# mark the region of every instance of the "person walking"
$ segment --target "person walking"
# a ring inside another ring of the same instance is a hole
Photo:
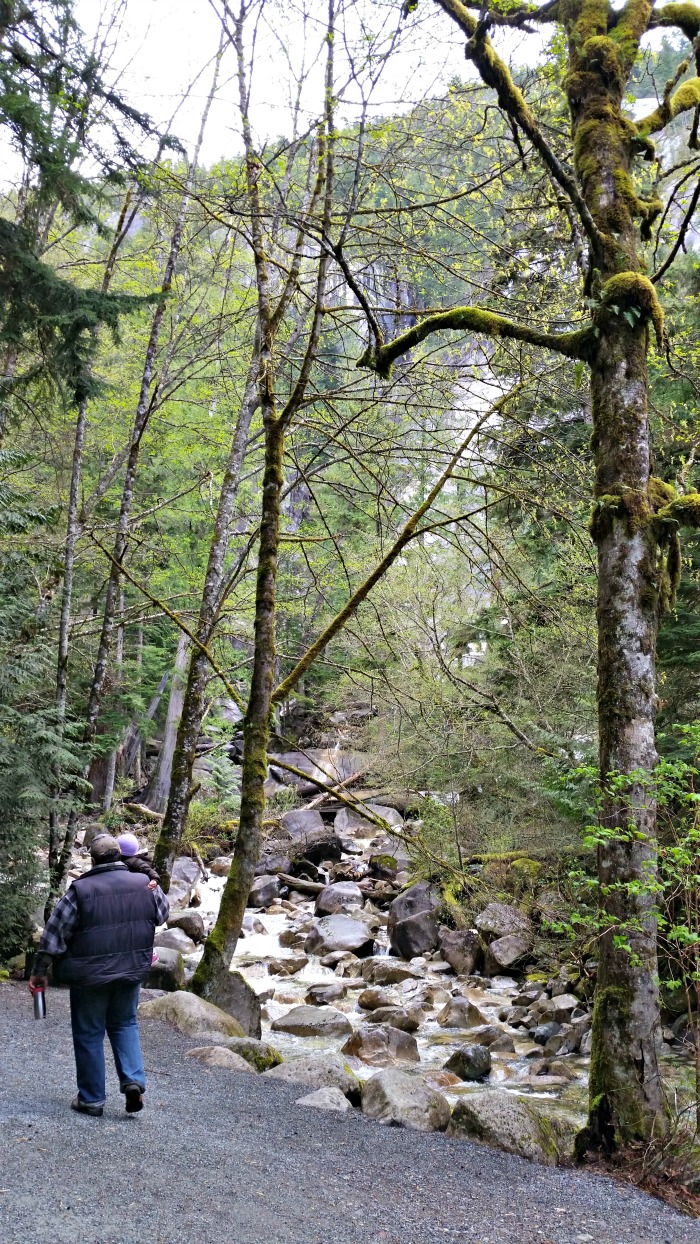
[[[94,839],[90,851],[93,867],[73,882],[48,918],[33,964],[29,988],[45,988],[50,963],[55,982],[70,986],[70,1004],[78,1093],[71,1103],[73,1110],[100,1118],[106,1099],[104,1043],[105,1032],[109,1038],[127,1114],[142,1110],[145,1078],[137,1018],[140,987],[151,966],[155,928],[169,918],[169,903],[164,893],[145,874],[131,872],[120,860],[120,846],[114,838],[105,834]]]

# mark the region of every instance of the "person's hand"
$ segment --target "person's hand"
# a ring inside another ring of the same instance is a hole
[[[156,880],[150,880],[148,884],[148,888],[152,891],[156,889],[158,884]]]
[[[44,975],[43,976],[31,975],[29,981],[29,988],[32,993],[38,990],[47,988],[48,984],[48,977]]]

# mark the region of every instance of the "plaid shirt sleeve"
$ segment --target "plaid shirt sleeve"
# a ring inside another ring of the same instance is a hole
[[[159,886],[153,891],[156,908],[157,922],[158,926],[166,923],[170,913],[169,901],[166,896]]]
[[[54,957],[63,955],[67,948],[67,944],[78,924],[79,913],[76,893],[71,885],[67,892],[55,906],[45,926],[32,968],[32,974],[36,976],[45,976]]]

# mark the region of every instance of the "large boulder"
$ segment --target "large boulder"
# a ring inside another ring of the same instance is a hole
[[[482,955],[482,951],[479,936],[474,930],[454,930],[442,925],[438,931],[439,947],[443,958],[452,968],[456,975],[470,975],[475,969]]]
[[[186,1055],[195,1058],[206,1066],[221,1068],[238,1072],[255,1073],[255,1069],[250,1062],[234,1051],[224,1046],[216,1045],[199,1047],[186,1051]]]
[[[485,953],[485,969],[488,975],[492,976],[515,967],[526,959],[531,950],[532,944],[531,938],[520,934],[510,934],[494,940],[487,947]]]
[[[276,875],[263,875],[255,877],[247,901],[247,907],[265,908],[271,905],[280,894],[280,881]]]
[[[305,995],[305,1002],[314,1006],[321,1006],[326,1005],[344,998],[347,992],[347,987],[339,981],[326,982],[310,986]]]
[[[268,959],[268,970],[271,975],[288,976],[294,975],[303,969],[309,962],[307,955],[303,953],[299,953],[289,955],[285,957],[274,958]]]
[[[380,827],[373,821],[362,815],[361,809],[365,808],[370,814],[385,821],[389,826],[402,827],[403,819],[400,813],[394,808],[371,803],[361,804],[356,808],[343,807],[336,815],[334,825],[336,831],[340,836],[351,835],[366,837],[374,835]]]
[[[417,1031],[420,1026],[420,1020],[414,1011],[408,1011],[399,1006],[390,1005],[379,1007],[368,1013],[367,1022],[372,1023],[389,1025],[410,1033]]]
[[[188,903],[193,890],[200,876],[201,871],[198,862],[189,857],[183,856],[176,859],[172,867],[170,886],[168,892],[168,897],[171,909],[186,907]]]
[[[269,1043],[249,1037],[216,1037],[214,1042],[217,1046],[222,1046],[246,1060],[257,1072],[262,1073],[281,1064],[283,1060],[282,1056],[276,1048]]]
[[[327,826],[317,809],[297,809],[285,813],[280,820],[288,840],[287,849],[291,857],[293,866],[295,860],[305,859],[317,864],[321,860],[339,860],[342,853],[342,843],[333,828]]]
[[[395,1069],[387,1069],[372,1077],[363,1084],[362,1095],[362,1110],[365,1115],[387,1125],[404,1127],[421,1131],[440,1131],[446,1128],[450,1120],[450,1106],[445,1098],[417,1077]]]
[[[194,994],[183,991],[179,991],[142,1003],[139,1009],[139,1017],[147,1019],[160,1019],[170,1023],[186,1036],[197,1037],[213,1037],[217,1034],[223,1037],[242,1037],[246,1035],[238,1021],[231,1015]],[[219,1043],[212,1039],[211,1044]]]
[[[190,954],[196,950],[195,942],[180,928],[173,928],[171,927],[156,933],[154,941],[154,946],[158,951],[162,948],[172,949],[183,955]]]
[[[341,1048],[341,1053],[354,1057],[370,1066],[387,1067],[399,1062],[406,1063],[416,1063],[421,1061],[415,1037],[395,1027],[388,1025],[362,1026],[351,1035]]]
[[[284,1015],[273,1021],[271,1025],[272,1031],[284,1032],[303,1037],[315,1036],[326,1037],[345,1037],[352,1033],[352,1025],[346,1016],[335,1008],[328,1006],[317,1007],[301,1004],[293,1008]]]
[[[203,942],[205,935],[205,928],[202,915],[196,910],[186,909],[170,916],[167,922],[168,928],[181,930],[195,943]]]
[[[350,753],[333,748],[314,749],[309,748],[302,751],[281,753],[271,758],[270,769],[271,775],[284,784],[294,786],[300,795],[317,794],[322,788],[315,784],[312,779],[316,778],[325,785],[345,780],[357,769],[358,759]],[[275,763],[275,759],[300,771],[302,774],[295,774]]]
[[[354,881],[339,881],[325,887],[317,897],[315,905],[315,915],[322,916],[349,912],[361,909],[364,903],[363,893]]]
[[[524,912],[513,906],[496,902],[492,902],[480,913],[475,922],[477,928],[487,942],[514,935],[529,939],[531,945],[534,931],[531,920]]]
[[[347,915],[330,915],[315,922],[304,943],[304,949],[307,954],[311,953],[322,956],[334,951],[349,951],[360,957],[371,955],[374,947],[374,937],[368,925]]]
[[[313,1088],[334,1087],[340,1089],[350,1100],[359,1101],[361,1083],[338,1053],[320,1053],[313,1055],[289,1059],[265,1072],[266,1078],[301,1084]]]
[[[396,923],[391,931],[390,952],[406,960],[430,953],[438,947],[438,928],[437,919],[432,911],[422,911]]]
[[[434,912],[439,905],[439,893],[429,882],[423,881],[412,886],[395,898],[389,906],[388,929],[390,936],[397,924],[409,918],[422,912]]]
[[[464,1045],[454,1052],[444,1065],[443,1069],[456,1075],[462,1080],[467,1081],[481,1080],[491,1072],[491,1053],[485,1045],[475,1044],[473,1045]]]
[[[437,1016],[437,1022],[441,1027],[452,1028],[470,1028],[488,1023],[487,1018],[474,1003],[462,997],[454,997],[449,1000]]]
[[[362,966],[362,978],[369,984],[383,986],[397,984],[409,979],[413,980],[421,978],[421,972],[396,958],[383,956],[379,957],[366,959]]]
[[[173,992],[183,988],[186,980],[185,967],[180,951],[166,947],[160,947],[156,952],[157,958],[152,964],[145,979],[144,984],[145,988],[163,990],[167,992]]]
[[[554,1166],[572,1157],[577,1124],[562,1117],[547,1115],[531,1102],[504,1092],[494,1091],[472,1092],[461,1099],[454,1108],[447,1135],[478,1140],[524,1158],[550,1166]]]
[[[240,973],[223,970],[213,976],[207,987],[206,999],[235,1018],[243,1029],[243,1034],[260,1040],[261,1034],[261,1003],[256,993]]]

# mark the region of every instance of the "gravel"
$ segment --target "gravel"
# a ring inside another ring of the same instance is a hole
[[[59,990],[49,992],[47,1021],[35,1023],[25,985],[0,984],[0,1239],[6,1244],[250,1244],[429,1244],[433,1241],[515,1244],[700,1244],[700,1225],[639,1192],[592,1174],[544,1168],[476,1144],[383,1127],[352,1112],[345,1116],[296,1107],[300,1086],[206,1067],[183,1054],[194,1043],[157,1020],[141,1024],[148,1081],[147,1106],[138,1116],[125,1116],[115,1080],[102,1120],[79,1116],[68,1108],[75,1089],[66,994]]]

